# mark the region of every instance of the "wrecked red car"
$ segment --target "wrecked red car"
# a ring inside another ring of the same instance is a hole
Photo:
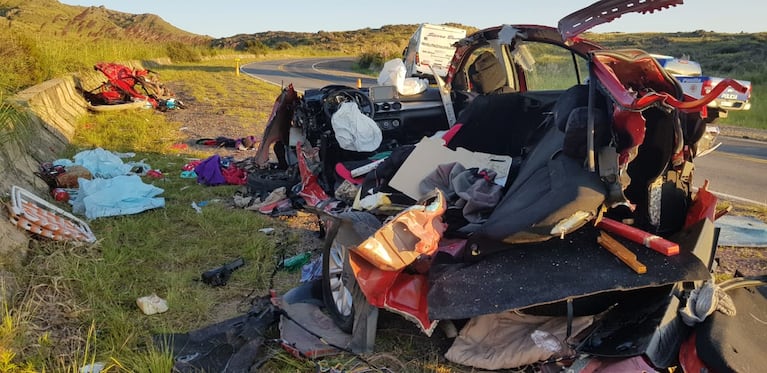
[[[637,359],[649,369],[663,369],[698,356],[680,348],[693,329],[688,304],[703,282],[710,280],[716,241],[716,200],[701,181],[693,181],[696,145],[705,132],[706,104],[728,87],[745,88],[728,78],[699,100],[684,95],[678,82],[648,54],[636,49],[608,50],[579,37],[580,32],[629,12],[651,12],[683,3],[679,0],[640,1],[601,1],[560,21],[559,28],[531,25],[506,25],[480,30],[459,41],[445,80],[418,93],[405,95],[395,86],[353,87],[331,86],[298,94],[289,86],[278,98],[255,160],[263,170],[250,176],[253,194],[284,185],[306,208],[320,215],[327,231],[323,257],[323,286],[326,308],[339,327],[353,335],[351,349],[368,353],[374,348],[376,316],[380,308],[403,315],[430,335],[440,323],[463,326],[446,356],[452,361],[485,369],[498,369],[587,357]]]

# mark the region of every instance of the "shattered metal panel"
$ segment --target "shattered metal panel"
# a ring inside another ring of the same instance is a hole
[[[602,0],[562,18],[558,24],[558,28],[563,40],[572,38],[598,25],[610,22],[626,13],[651,13],[682,4],[684,0]]]

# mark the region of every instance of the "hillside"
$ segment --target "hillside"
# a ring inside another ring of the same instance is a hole
[[[654,53],[666,54],[680,57],[684,56],[701,63],[705,72],[709,74],[729,76],[761,82],[767,70],[767,33],[745,34],[728,34],[699,30],[692,32],[664,33],[588,33],[583,36],[610,48],[638,48]],[[318,49],[342,52],[349,54],[360,54],[371,50],[384,51],[401,51],[418,25],[387,25],[377,29],[364,29],[351,31],[306,33],[292,32],[275,32],[271,31],[251,34],[239,34],[231,37],[216,39],[211,42],[212,46],[218,48],[229,48],[246,51],[254,45],[261,44],[272,49],[283,49],[306,46]],[[474,27],[457,24],[450,25],[463,28],[469,33],[478,30]]]
[[[110,10],[102,6],[98,7],[91,7],[73,6],[62,4],[55,0],[5,0],[0,3],[0,21],[4,21],[10,31],[33,34],[46,37],[67,37],[75,36],[95,39],[106,38],[133,39],[151,42],[162,41],[174,41],[188,43],[205,43],[209,41],[209,37],[195,34],[182,30],[168,23],[158,16],[151,14],[131,14]]]
[[[218,48],[230,48],[238,50],[247,50],[255,45],[262,45],[272,49],[282,49],[305,46],[314,48],[351,54],[360,54],[370,51],[382,51],[388,53],[400,53],[407,44],[408,40],[417,28],[417,24],[386,25],[376,29],[368,28],[348,31],[307,33],[276,31],[272,31],[250,34],[242,34],[213,40],[211,46]],[[446,24],[450,26],[466,29],[468,34],[479,29],[474,27],[458,24]]]
[[[0,62],[0,97],[65,74],[75,72],[92,71],[94,64],[101,61],[115,61],[144,60],[171,56],[174,51],[180,56],[198,56],[208,50],[211,38],[181,30],[153,14],[132,14],[114,11],[103,7],[87,7],[64,5],[55,0],[0,0]]]
[[[684,56],[700,63],[705,73],[712,75],[729,76],[740,79],[745,79],[760,84],[764,84],[767,73],[767,33],[748,33],[728,34],[700,30],[691,32],[667,33],[637,33],[633,34],[617,33],[591,33],[584,36],[607,47],[618,48],[638,48],[649,52],[665,54],[679,57]]]

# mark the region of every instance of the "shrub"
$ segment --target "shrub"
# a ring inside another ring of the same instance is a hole
[[[292,46],[289,42],[283,41],[275,44],[274,48],[277,50],[286,50],[292,48]]]
[[[384,62],[384,58],[380,53],[370,52],[365,52],[359,57],[358,62],[358,66],[363,69],[369,69],[373,68],[377,66],[383,66]]]
[[[249,53],[251,53],[255,55],[264,55],[268,52],[269,47],[262,42],[258,40],[253,40],[255,41],[249,41],[245,44],[246,46],[245,50]]]
[[[199,52],[189,45],[178,42],[173,42],[167,45],[166,50],[168,57],[173,61],[177,63],[190,62],[197,62],[201,61],[201,56]]]

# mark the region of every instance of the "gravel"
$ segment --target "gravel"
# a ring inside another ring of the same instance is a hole
[[[767,130],[763,129],[757,129],[734,126],[718,126],[720,130],[720,136],[748,139],[767,142]]]

